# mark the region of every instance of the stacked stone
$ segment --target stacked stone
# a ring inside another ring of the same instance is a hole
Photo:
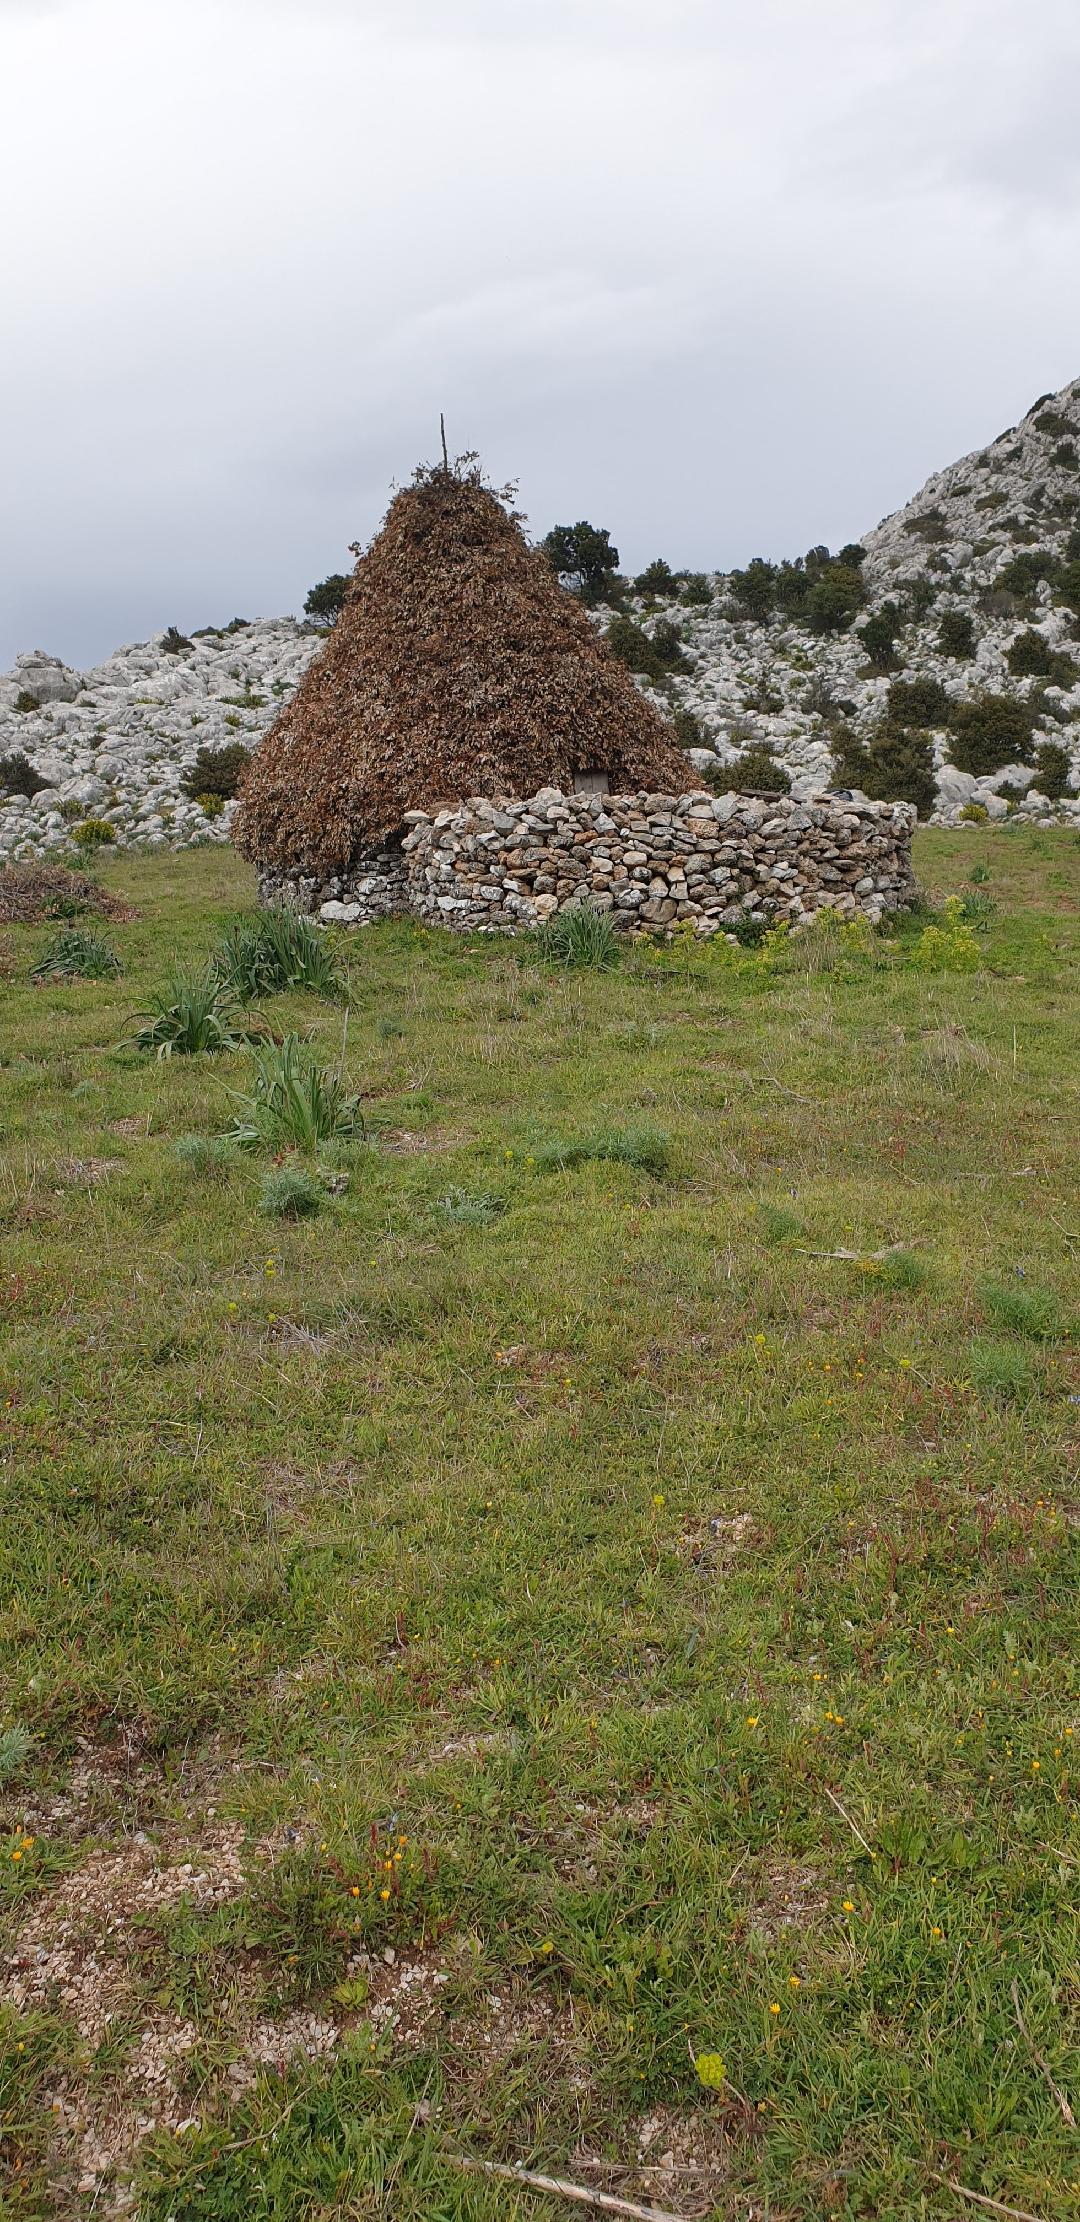
[[[293,900],[331,922],[365,923],[396,909],[461,930],[521,931],[583,900],[610,914],[616,927],[665,935],[687,920],[701,936],[731,930],[745,919],[800,922],[824,906],[873,920],[910,905],[916,895],[910,852],[916,812],[907,804],[877,804],[824,795],[810,802],[700,792],[672,795],[588,796],[545,789],[526,801],[476,799],[434,815],[414,811],[401,850],[362,860],[348,880],[264,883],[264,895]]]

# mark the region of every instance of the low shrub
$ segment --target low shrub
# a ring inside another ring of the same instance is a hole
[[[21,795],[29,798],[49,786],[50,782],[31,762],[23,752],[16,751],[0,757],[0,794],[11,795]]]
[[[1049,1341],[1058,1338],[1064,1331],[1059,1303],[1054,1293],[1018,1283],[1005,1283],[987,1279],[980,1284],[978,1295],[983,1314],[997,1330],[1038,1341]]]
[[[950,610],[942,614],[938,630],[938,646],[941,653],[957,661],[969,660],[974,656],[976,644],[974,622],[968,611]]]
[[[35,983],[50,979],[81,978],[95,980],[110,979],[119,976],[123,969],[119,958],[106,940],[91,929],[70,926],[61,930],[49,943],[29,976]]]
[[[710,607],[714,597],[714,585],[708,575],[700,572],[691,572],[686,575],[680,590],[680,600],[689,607]]]
[[[674,712],[672,719],[675,734],[680,746],[687,750],[691,748],[701,748],[709,746],[709,738],[702,721],[696,714],[687,708],[681,707]]]
[[[343,992],[343,980],[326,936],[308,916],[286,906],[276,906],[249,917],[238,917],[227,927],[212,960],[220,978],[244,1001],[290,989],[305,989],[327,999],[337,999]]]
[[[229,1091],[238,1108],[228,1132],[240,1147],[296,1148],[312,1152],[320,1142],[366,1134],[365,1124],[358,1099],[347,1092],[342,1072],[319,1067],[313,1049],[292,1033],[280,1043],[267,1043],[253,1050],[254,1067],[252,1088],[247,1092]]]
[[[669,619],[660,619],[649,632],[625,615],[614,617],[604,636],[612,653],[634,673],[649,678],[655,684],[662,684],[673,671],[686,667],[677,630]]]
[[[950,701],[944,686],[938,679],[920,677],[909,681],[894,681],[888,689],[886,715],[889,724],[898,728],[935,728],[947,724],[950,708]]]
[[[175,973],[160,990],[153,991],[145,1008],[135,1014],[142,1022],[132,1039],[135,1047],[164,1059],[176,1055],[214,1054],[237,1049],[249,1041],[252,1030],[234,995],[224,985],[210,963],[194,973]]]
[[[633,581],[635,591],[642,596],[671,597],[677,584],[674,572],[664,558],[656,558]]]
[[[170,656],[177,656],[192,649],[193,643],[188,637],[182,634],[176,626],[170,625],[166,630],[161,643],[163,653]]]
[[[536,938],[539,951],[545,961],[566,969],[610,970],[619,960],[618,938],[609,914],[587,903],[580,903],[560,911],[538,929]]]
[[[760,1202],[757,1206],[757,1215],[764,1240],[771,1245],[781,1245],[792,1242],[805,1235],[806,1230],[801,1220],[788,1207],[775,1205],[768,1202]]]
[[[218,794],[209,792],[200,794],[194,798],[197,803],[203,810],[206,817],[210,819],[216,819],[223,815],[226,806],[225,798]]]
[[[73,827],[71,838],[75,845],[85,853],[116,844],[117,836],[115,827],[106,820],[90,817],[84,819]]]
[[[985,804],[969,801],[962,806],[959,815],[961,822],[979,824],[985,824],[989,822],[989,812]]]
[[[276,1218],[298,1219],[313,1216],[320,1211],[326,1199],[326,1191],[322,1184],[306,1168],[286,1165],[273,1168],[264,1175],[260,1190],[258,1208],[263,1215]]]
[[[755,744],[740,753],[734,761],[721,765],[713,779],[718,791],[740,793],[791,794],[791,777],[765,744]]]
[[[627,1130],[606,1128],[572,1141],[548,1143],[534,1152],[535,1166],[542,1171],[564,1171],[591,1162],[617,1162],[645,1171],[659,1179],[670,1170],[670,1141],[666,1134],[650,1125]]]
[[[216,748],[208,746],[200,748],[192,764],[185,772],[180,781],[181,789],[190,799],[201,801],[208,795],[218,796],[225,802],[236,798],[243,774],[250,760],[251,753],[241,742],[230,742]]]
[[[1059,800],[1068,793],[1071,781],[1071,759],[1069,751],[1059,743],[1045,741],[1036,750],[1034,760],[1037,789],[1053,801]]]
[[[809,590],[805,604],[806,619],[811,631],[821,634],[839,632],[846,629],[866,597],[858,568],[837,563],[826,566]]]
[[[886,722],[864,743],[851,728],[840,728],[833,734],[836,786],[858,788],[874,801],[905,801],[914,804],[920,818],[928,817],[935,806],[937,795],[932,745],[924,732],[898,729]]]
[[[39,698],[27,689],[20,689],[16,695],[14,703],[14,710],[20,714],[28,714],[38,711],[41,706]]]
[[[883,673],[893,668],[896,662],[895,645],[902,623],[902,615],[898,605],[890,600],[856,629],[856,638],[868,658],[872,671]]]
[[[1007,665],[1015,677],[1032,676],[1044,679],[1068,690],[1076,680],[1077,667],[1070,657],[1052,647],[1043,634],[1034,628],[1028,628],[1015,637],[1006,654]]]
[[[928,1265],[912,1251],[898,1251],[879,1260],[871,1260],[868,1271],[876,1286],[895,1294],[914,1294],[926,1287],[931,1277]]]
[[[1032,723],[1030,709],[1013,697],[986,691],[953,708],[950,722],[953,735],[951,755],[955,767],[977,777],[989,775],[1010,763],[1030,761],[1032,742]]]

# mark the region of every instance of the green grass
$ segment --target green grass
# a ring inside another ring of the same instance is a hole
[[[962,892],[981,863],[997,909],[979,923],[979,970],[924,973],[910,963],[925,917],[864,953],[627,949],[613,972],[541,970],[524,947],[386,923],[356,940],[348,1022],[311,993],[285,992],[272,1014],[362,1106],[366,1133],[309,1152],[318,1215],[264,1217],[263,1182],[292,1170],[288,1154],[216,1146],[252,1052],[154,1060],[114,1046],[171,962],[194,974],[252,891],[248,871],[220,849],[101,863],[139,915],[111,929],[124,980],[29,983],[50,928],[8,928],[0,1084],[0,1617],[9,1772],[0,1827],[0,1952],[37,1924],[0,2031],[0,2156],[12,2215],[82,2214],[73,2112],[96,2128],[157,2120],[135,2153],[141,2222],[387,2217],[387,2222],[535,2222],[569,2208],[453,2165],[456,2153],[568,2175],[686,2215],[889,2222],[978,2214],[951,2181],[1049,2222],[1078,2214],[1080,2164],[1052,2082],[1080,2108],[1075,2042],[1077,1459],[1079,845],[1067,831],[921,832],[917,863],[932,896]],[[177,2041],[165,2085],[139,2084],[145,2045]],[[72,1980],[40,1975],[41,1928]],[[97,1973],[81,1992],[70,1967],[92,1949]]]

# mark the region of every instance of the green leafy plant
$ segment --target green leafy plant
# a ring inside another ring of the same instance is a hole
[[[226,806],[225,800],[221,795],[214,793],[203,793],[194,798],[201,807],[206,817],[213,820],[222,816]]]
[[[636,576],[633,583],[636,592],[642,596],[670,597],[676,589],[676,577],[666,559],[657,557],[642,572]]]
[[[669,618],[657,620],[650,633],[624,614],[614,618],[608,627],[605,638],[613,654],[633,672],[651,679],[654,684],[662,685],[672,671],[685,668],[686,660],[682,654],[679,634]]]
[[[22,795],[28,798],[48,787],[50,783],[36,768],[21,750],[0,757],[0,795]]]
[[[856,629],[856,637],[868,658],[872,671],[885,672],[896,666],[895,644],[902,624],[902,614],[897,604],[890,600]]]
[[[303,989],[328,999],[338,999],[345,985],[325,933],[308,916],[289,907],[279,906],[233,920],[226,930],[212,960],[222,981],[227,983],[243,1001],[291,989]]]
[[[811,588],[806,599],[806,617],[811,631],[823,634],[846,630],[865,598],[861,577],[858,568],[837,563],[826,566]]]
[[[133,1045],[162,1059],[177,1055],[215,1054],[240,1048],[250,1039],[252,1027],[231,991],[224,986],[212,963],[192,973],[175,973],[161,989],[153,992],[146,1007],[134,1015],[142,1021],[133,1038]]]
[[[320,1067],[311,1046],[292,1033],[280,1043],[267,1043],[253,1049],[253,1084],[248,1092],[228,1091],[238,1108],[228,1132],[240,1147],[296,1148],[311,1152],[323,1141],[365,1135],[366,1129],[358,1098],[348,1093],[341,1072]]]
[[[685,576],[680,589],[680,600],[689,607],[710,607],[714,598],[714,584],[707,574],[699,572],[690,572]]]
[[[273,1168],[264,1175],[259,1196],[259,1210],[266,1217],[297,1219],[316,1215],[326,1201],[326,1189],[306,1168],[286,1165]]]
[[[82,978],[94,980],[116,978],[123,969],[119,958],[106,940],[91,929],[71,926],[64,929],[54,936],[31,971],[31,979],[41,981],[53,978]]]
[[[1030,626],[1015,637],[1007,652],[1006,661],[1014,676],[1032,676],[1044,679],[1068,691],[1076,681],[1077,667],[1070,657],[1052,647],[1043,634]]]
[[[28,714],[38,711],[41,706],[39,698],[27,689],[20,689],[16,695],[14,703],[14,710],[20,714]]]
[[[959,972],[964,973],[977,971],[982,961],[979,946],[971,927],[964,920],[962,900],[957,897],[948,897],[942,908],[942,923],[925,926],[908,959],[915,970],[927,973]]]
[[[619,960],[619,941],[609,915],[585,901],[558,912],[537,930],[536,944],[544,961],[567,969],[610,970]]]
[[[116,844],[117,836],[115,827],[108,821],[89,816],[74,826],[71,837],[76,846],[85,853]]]
[[[216,748],[205,746],[199,749],[192,764],[181,777],[181,790],[190,798],[205,803],[206,796],[218,796],[225,802],[237,796],[243,774],[250,760],[250,752],[241,742],[230,742]]]
[[[186,636],[182,634],[176,626],[170,625],[166,630],[161,643],[163,653],[172,656],[177,656],[191,649],[193,645],[192,641]]]

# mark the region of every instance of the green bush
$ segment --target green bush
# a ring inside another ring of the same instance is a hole
[[[753,559],[747,567],[733,569],[728,575],[728,588],[742,611],[748,616],[758,621],[764,621],[772,612],[776,595],[777,567],[765,559],[759,557]]]
[[[989,775],[1010,763],[1030,761],[1032,742],[1031,711],[1015,698],[986,691],[953,708],[951,722],[953,734],[952,761],[956,767],[977,777]]]
[[[648,677],[655,684],[662,684],[674,670],[685,667],[677,631],[669,619],[659,620],[650,634],[628,617],[620,615],[615,617],[607,628],[605,638],[612,653],[634,673]]]
[[[253,1085],[249,1092],[229,1091],[238,1109],[228,1133],[242,1147],[300,1148],[311,1152],[321,1142],[365,1134],[366,1129],[358,1098],[348,1094],[342,1073],[318,1066],[313,1049],[292,1033],[280,1043],[267,1043],[252,1051],[254,1063]]]
[[[865,743],[849,728],[838,729],[834,735],[835,785],[859,788],[873,801],[905,801],[914,805],[921,819],[929,816],[936,804],[936,786],[932,745],[922,731],[899,728],[885,722]]]
[[[1032,676],[1050,678],[1054,667],[1054,653],[1044,635],[1032,628],[1028,628],[1015,637],[1007,651],[1006,660],[1009,668],[1014,676]]]
[[[858,568],[837,563],[826,566],[810,589],[806,599],[806,616],[811,631],[822,634],[846,630],[865,597],[861,577]]]
[[[755,744],[742,751],[735,761],[720,766],[713,782],[719,792],[782,794],[791,794],[791,777],[765,744]]]
[[[38,771],[23,752],[16,751],[0,758],[0,794],[14,795],[18,794],[29,798],[50,785],[48,779]]]
[[[189,638],[181,633],[177,627],[170,625],[166,630],[161,643],[163,653],[172,656],[179,655],[193,648],[193,643]]]
[[[74,826],[71,837],[76,846],[84,852],[92,852],[100,848],[115,844],[117,839],[116,828],[109,822],[100,818],[89,817]]]
[[[1058,560],[1050,549],[1019,550],[1003,567],[994,581],[995,588],[1006,592],[1023,601],[1032,601],[1039,583],[1055,580],[1060,568]]]
[[[605,528],[595,528],[585,519],[573,525],[556,525],[547,535],[541,544],[542,551],[560,578],[571,581],[585,602],[593,604],[605,598],[618,573],[619,553]]]
[[[950,701],[944,686],[939,680],[931,678],[917,678],[911,681],[895,681],[888,689],[886,717],[889,723],[898,727],[931,728],[944,726],[949,719]]]
[[[964,919],[962,901],[956,897],[949,897],[942,906],[941,923],[926,926],[908,957],[913,969],[926,973],[969,973],[980,969],[982,958],[974,932]]]
[[[976,645],[974,623],[970,613],[960,610],[948,610],[942,614],[938,630],[938,646],[942,653],[957,661],[970,660],[974,655]]]
[[[856,636],[874,671],[884,673],[895,666],[895,643],[901,628],[902,616],[898,605],[890,600],[856,629]]]
[[[1059,800],[1069,792],[1071,777],[1071,761],[1069,751],[1062,745],[1049,741],[1043,743],[1037,748],[1034,759],[1037,789],[1053,801]]]
[[[225,799],[219,794],[209,792],[201,793],[194,798],[208,819],[214,820],[222,816],[226,807]]]
[[[230,742],[216,748],[208,746],[200,748],[193,762],[181,777],[181,790],[190,798],[205,803],[206,796],[218,796],[225,802],[237,796],[242,776],[250,760],[251,752],[241,742]]]
[[[1054,599],[1063,603],[1075,612],[1080,613],[1080,557],[1074,556],[1064,564],[1055,583]]]
[[[308,916],[284,905],[233,920],[225,931],[212,960],[220,980],[244,1002],[290,989],[304,989],[333,1001],[343,993],[343,981],[327,937]]]
[[[656,557],[634,580],[634,588],[639,595],[664,597],[671,596],[675,590],[676,582],[675,575],[665,559]]]
[[[701,748],[709,746],[709,739],[703,723],[695,713],[682,706],[674,712],[672,719],[675,734],[680,746],[687,750],[693,747]]]
[[[304,604],[304,614],[312,622],[322,627],[331,628],[336,624],[342,612],[350,584],[350,578],[344,574],[331,574],[308,592]]]
[[[58,978],[84,978],[94,980],[114,978],[122,972],[121,962],[107,941],[90,928],[68,927],[55,934],[29,975],[35,982]]]
[[[14,705],[15,711],[21,714],[29,714],[38,711],[41,706],[39,698],[26,689],[20,689],[16,695]]]
[[[691,572],[686,575],[680,590],[680,600],[687,605],[693,607],[710,607],[714,597],[714,584],[708,575],[700,572]]]

